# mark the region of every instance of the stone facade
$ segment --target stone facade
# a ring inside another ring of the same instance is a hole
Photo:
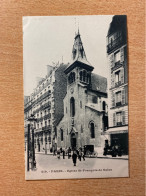
[[[128,155],[128,73],[127,52],[127,43],[126,16],[120,16],[116,15],[118,16],[114,16],[112,21],[110,25],[107,37],[107,50],[108,58],[109,78],[108,85],[109,85],[108,89],[109,101],[109,128],[107,132],[109,141],[109,144],[112,146],[116,143],[121,146],[124,153]]]
[[[60,147],[65,148],[71,147],[72,149],[82,147],[86,145],[93,145],[94,149],[103,147],[104,139],[101,133],[107,129],[108,124],[104,124],[107,118],[107,94],[106,90],[107,86],[107,82],[106,78],[100,76],[92,73],[93,69],[94,69],[87,60],[79,32],[75,37],[72,54],[72,61],[65,71],[65,73],[67,76],[67,93],[64,99],[64,116],[58,124],[57,127],[57,147],[60,148]]]
[[[62,117],[64,112],[63,109],[63,99],[65,96],[67,87],[66,76],[64,73],[64,71],[67,66],[68,65],[60,64],[60,66],[56,67],[49,66],[47,67],[48,71],[46,72],[48,72],[45,78],[40,78],[38,82],[38,84],[31,96],[25,96],[24,101],[24,105],[25,127],[25,145],[26,147],[27,139],[27,126],[29,117],[33,114],[37,120],[35,124],[34,137],[35,150],[41,152],[47,152],[51,148],[55,147],[56,149],[56,124]],[[62,81],[61,85],[60,81]]]

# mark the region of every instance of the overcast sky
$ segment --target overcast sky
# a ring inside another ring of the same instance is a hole
[[[36,86],[36,77],[45,77],[46,73],[46,65],[52,65],[53,62],[56,63],[59,61],[61,63],[66,63],[70,62],[71,58],[72,49],[74,41],[75,33],[78,29],[78,25],[87,59],[94,68],[93,72],[106,77],[108,76],[106,49],[106,36],[108,31],[109,25],[112,19],[112,16],[107,16],[64,16],[28,17],[23,17],[23,51],[24,85],[24,95],[30,95],[33,91]]]

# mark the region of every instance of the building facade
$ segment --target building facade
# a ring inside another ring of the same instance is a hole
[[[93,73],[92,72],[94,68],[87,60],[86,56],[79,32],[75,36],[72,52],[72,61],[66,69],[65,73],[67,77],[67,93],[64,99],[64,115],[60,122],[58,123],[57,128],[57,147],[67,148],[69,147],[74,148],[78,148],[83,147],[86,145],[92,145],[96,148],[103,148],[103,143],[105,138],[102,137],[101,133],[105,131],[108,125],[107,118],[107,79],[103,77]]]
[[[42,152],[46,152],[52,148],[57,148],[56,139],[56,126],[62,117],[64,112],[63,109],[63,100],[65,96],[66,92],[67,85],[66,78],[66,74],[65,76],[64,71],[68,65],[60,64],[60,66],[58,67],[47,66],[47,74],[45,78],[39,78],[37,87],[35,88],[33,93],[29,96],[25,96],[24,101],[24,108],[25,130],[25,148],[26,150],[27,138],[27,126],[29,117],[33,114],[35,116],[36,120],[34,134],[34,139],[35,151]],[[62,81],[62,83],[59,82]]]
[[[118,144],[121,148],[124,154],[128,154],[128,73],[127,52],[127,35],[126,16],[120,16],[116,15],[118,16],[114,16],[109,28],[107,36],[107,52],[108,58],[109,78],[108,85],[109,105],[108,109],[109,108],[108,112],[109,116],[109,128],[107,132],[109,141],[111,146]]]

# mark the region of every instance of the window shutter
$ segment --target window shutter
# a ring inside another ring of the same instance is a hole
[[[122,64],[124,61],[124,48],[123,46],[120,50],[120,56],[121,58],[120,59]]]
[[[114,67],[114,54],[111,54],[109,57],[109,63],[111,68]]]
[[[113,72],[111,75],[111,87],[114,87],[115,85],[115,74]]]
[[[122,111],[122,125],[125,125],[125,111]]]
[[[115,107],[115,93],[113,91],[111,95],[112,95],[111,99],[112,97],[112,107]]]
[[[128,86],[126,86],[125,89],[125,103],[128,104]]]
[[[116,126],[116,115],[117,114],[113,113],[113,126]]]
[[[125,103],[125,89],[124,89],[120,92],[122,92],[122,105],[126,104]]]
[[[124,69],[121,69],[121,82],[123,85],[124,81]]]

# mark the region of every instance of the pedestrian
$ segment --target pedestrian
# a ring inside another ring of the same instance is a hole
[[[53,157],[54,156],[56,156],[56,150],[54,149]]]
[[[82,152],[82,157],[85,162],[85,155],[83,151]]]
[[[60,159],[60,150],[58,150],[57,153],[57,158]]]
[[[74,166],[76,166],[77,156],[77,155],[76,151],[73,151],[72,159],[73,161]]]
[[[68,159],[70,159],[71,155],[71,150],[69,146],[68,153]]]
[[[81,162],[81,155],[82,157],[81,150],[79,150],[78,153],[78,157]]]
[[[65,150],[62,151],[63,155],[63,159],[65,159]]]

